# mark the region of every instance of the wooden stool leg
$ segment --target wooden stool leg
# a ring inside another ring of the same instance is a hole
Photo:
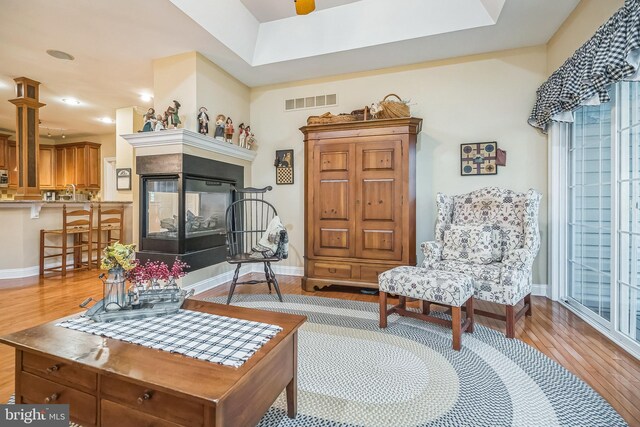
[[[67,264],[67,234],[63,232],[62,237],[62,243],[61,268],[62,276],[66,276]]]
[[[529,294],[524,297],[524,303],[527,304],[528,304],[528,308],[525,313],[525,316],[532,316],[532,311],[531,294]]]
[[[40,230],[40,250],[39,269],[39,273],[40,277],[44,277],[44,258],[45,254],[44,250],[45,240],[45,234],[44,230]]]
[[[466,318],[469,319],[469,325],[466,331],[466,332],[473,333],[474,331],[474,298],[472,295],[467,301],[465,305],[466,309]]]
[[[382,291],[379,291],[379,324],[380,328],[386,328],[387,326],[387,293]]]
[[[515,313],[514,306],[508,305],[506,307],[506,337],[509,338],[514,338],[515,336]]]
[[[452,320],[453,342],[453,349],[457,351],[461,350],[461,307],[457,307],[453,306],[451,311],[452,313]]]
[[[89,231],[88,240],[88,256],[87,260],[88,264],[88,270],[91,270],[93,266],[93,250],[92,252],[93,246],[93,231],[91,227],[90,227]]]
[[[422,307],[422,314],[427,315],[431,314],[430,313],[430,307],[431,303],[427,301],[423,300],[421,301]]]

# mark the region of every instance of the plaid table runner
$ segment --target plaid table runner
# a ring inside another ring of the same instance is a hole
[[[228,366],[239,367],[276,334],[283,329],[279,326],[199,312],[180,309],[177,313],[165,316],[133,320],[109,322],[96,322],[86,317],[80,316],[55,324],[63,327],[123,341],[147,347],[175,353]]]

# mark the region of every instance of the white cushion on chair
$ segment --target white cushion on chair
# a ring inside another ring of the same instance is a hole
[[[442,254],[442,259],[461,260],[471,263],[480,264],[486,264],[491,263],[494,257],[492,247],[492,229],[491,225],[447,225],[444,230],[444,244]]]

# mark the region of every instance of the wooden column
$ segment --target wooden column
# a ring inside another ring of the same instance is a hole
[[[16,150],[18,173],[17,191],[14,197],[17,200],[40,200],[42,197],[40,193],[38,171],[39,143],[39,109],[45,105],[39,102],[39,82],[23,77],[15,78],[16,86],[16,98],[9,101],[16,106],[16,141],[17,145]]]

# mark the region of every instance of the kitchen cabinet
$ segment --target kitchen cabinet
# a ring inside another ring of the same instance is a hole
[[[8,139],[9,135],[4,134],[0,134],[0,169],[8,169]]]
[[[56,148],[52,145],[40,145],[39,149],[38,170],[39,181],[40,189],[45,190],[53,190],[56,186],[56,170],[55,166],[56,154]]]
[[[75,184],[77,189],[82,189],[95,190],[100,189],[100,178],[101,174],[100,155],[100,145],[95,143],[87,142],[80,142],[78,143],[56,145],[55,159],[56,181],[55,187],[58,189],[63,189],[69,184]]]
[[[17,188],[18,180],[17,157],[17,146],[15,141],[9,141],[7,144],[7,166],[9,177],[9,188]]]

